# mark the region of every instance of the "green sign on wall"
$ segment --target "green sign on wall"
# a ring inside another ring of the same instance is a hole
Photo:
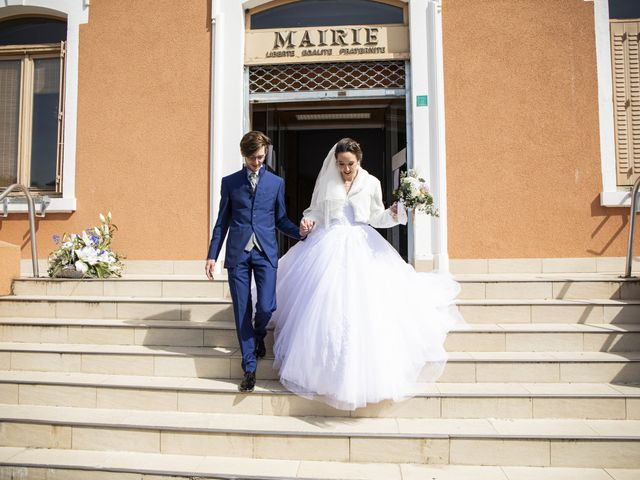
[[[418,95],[416,98],[418,108],[419,107],[424,106],[428,106],[428,96],[426,95]]]

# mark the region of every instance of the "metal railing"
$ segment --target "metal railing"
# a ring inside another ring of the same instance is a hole
[[[629,232],[626,261],[624,278],[630,278],[631,276],[633,256],[633,241],[635,229],[637,206],[637,195],[640,188],[640,176],[635,182],[631,192],[631,208],[630,206]]]
[[[36,239],[35,216],[35,206],[33,198],[28,188],[21,184],[16,184],[9,185],[0,195],[0,202],[4,200],[12,191],[18,189],[22,191],[27,199],[28,212],[29,216],[30,239],[33,271],[33,275],[35,278],[39,277],[39,273],[37,251]]]

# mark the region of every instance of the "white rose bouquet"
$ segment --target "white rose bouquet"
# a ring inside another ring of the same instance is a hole
[[[407,172],[401,172],[400,187],[393,193],[395,199],[406,208],[416,212],[420,212],[437,217],[439,214],[438,209],[435,207],[433,197],[430,192],[427,182],[422,178],[418,174],[415,170],[411,169]]]
[[[63,234],[62,238],[56,234],[53,238],[58,248],[50,255],[48,273],[50,277],[95,278],[105,278],[113,276],[121,277],[123,269],[122,257],[111,250],[111,243],[113,235],[117,228],[112,222],[112,216],[110,211],[107,216],[100,214],[101,225],[84,231],[80,234]]]

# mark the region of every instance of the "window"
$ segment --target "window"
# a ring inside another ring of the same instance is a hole
[[[404,8],[395,4],[384,3],[371,0],[301,0],[282,4],[262,10],[257,9],[253,10],[250,16],[250,29],[268,29],[325,26],[360,25],[367,24],[404,24]]]
[[[636,1],[624,0],[609,0],[609,13],[613,99],[614,121],[616,152],[616,177],[618,186],[627,186],[632,185],[640,175],[640,59],[639,55],[640,37],[640,3]]]
[[[21,183],[36,191],[60,193],[62,181],[62,133],[63,117],[62,104],[65,43],[67,30],[65,21],[45,18],[18,18],[0,22],[0,189],[16,182]]]

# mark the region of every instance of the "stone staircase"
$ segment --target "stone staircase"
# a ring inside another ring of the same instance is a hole
[[[446,342],[451,357],[439,382],[422,386],[416,396],[402,403],[383,402],[349,413],[294,396],[280,386],[269,356],[258,364],[258,386],[253,394],[239,395],[236,388],[241,369],[227,284],[224,280],[209,282],[194,276],[131,276],[123,279],[78,281],[22,278],[14,282],[13,295],[0,298],[0,478],[92,479],[241,478],[509,480],[542,479],[630,480],[640,478],[640,282],[605,274],[558,274],[494,275],[457,275],[463,287],[458,304],[471,329],[451,332]]]

